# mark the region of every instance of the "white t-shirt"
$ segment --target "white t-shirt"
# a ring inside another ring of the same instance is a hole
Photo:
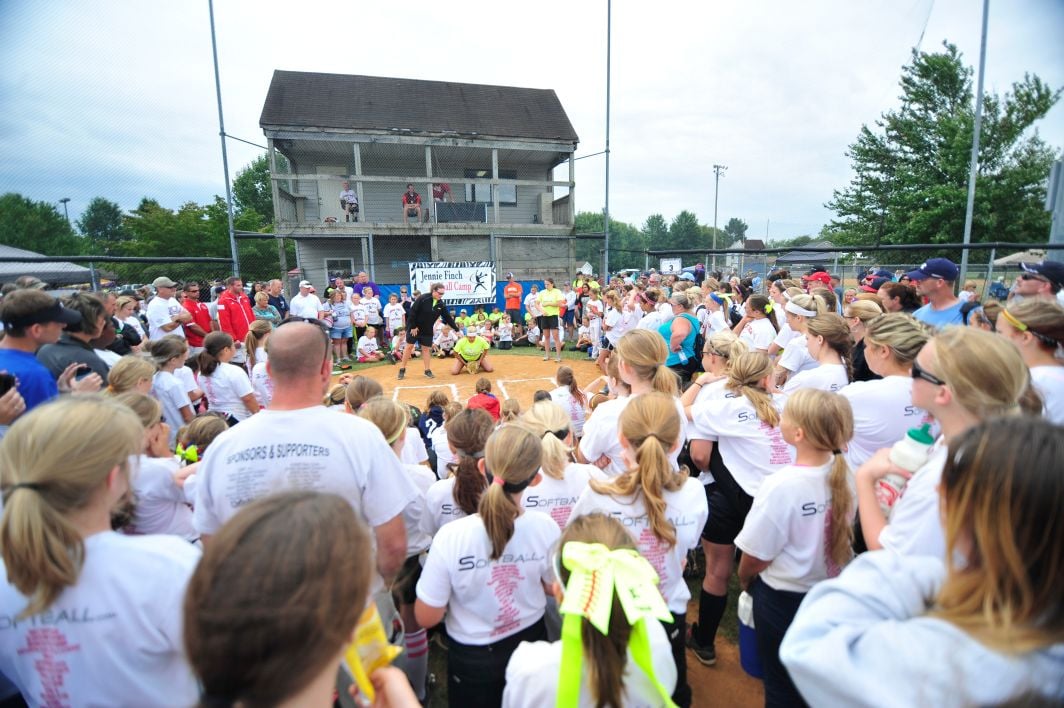
[[[138,316],[132,315],[129,317],[121,320],[124,326],[128,326],[134,329],[142,339],[146,336],[143,326]]]
[[[884,548],[908,556],[930,556],[946,561],[945,536],[941,521],[940,501],[938,487],[949,450],[944,439],[939,439],[926,464],[916,472],[903,489],[900,497],[891,510],[887,526],[883,528],[878,539]]]
[[[829,557],[828,536],[831,500],[827,480],[833,464],[829,462],[819,466],[788,465],[767,478],[761,485],[734,545],[754,557],[772,563],[760,574],[763,581],[775,590],[805,593],[819,581],[838,575],[841,570]],[[851,514],[856,512],[856,501],[850,504]],[[852,525],[853,515],[844,522]]]
[[[631,535],[640,554],[649,561],[659,575],[659,588],[672,613],[685,613],[690,592],[683,577],[683,565],[688,550],[697,546],[709,512],[704,487],[695,479],[688,477],[678,491],[665,491],[662,495],[666,503],[665,516],[675,529],[677,541],[672,548],[656,536],[650,524],[642,494],[631,497],[614,497],[598,493],[589,487],[582,493],[570,516],[570,520],[596,511],[605,513],[618,519]]]
[[[785,349],[791,342],[794,338],[799,336],[804,339],[804,335],[792,329],[784,317],[784,321],[780,324],[780,328],[773,341],[778,347]]]
[[[381,315],[381,307],[379,299],[375,297],[367,298],[363,296],[362,303],[366,310],[366,315],[367,323],[371,325],[377,326],[383,323]]]
[[[744,327],[739,337],[742,341],[746,342],[751,350],[767,350],[777,336],[777,332],[768,319],[751,319]]]
[[[533,318],[540,316],[542,313],[538,300],[538,293],[530,293],[524,297],[524,305],[527,312],[532,315]]]
[[[425,513],[425,493],[436,480],[432,472],[425,465],[402,463],[402,469],[416,489],[416,497],[404,507],[402,514],[407,537],[407,558],[419,554],[430,546],[433,537],[422,529],[421,519]]]
[[[804,335],[798,333],[797,336],[792,336],[789,340],[778,360],[778,365],[794,374],[816,368],[820,365],[808,352],[808,341]]]
[[[605,479],[596,466],[572,462],[565,467],[562,479],[555,479],[540,470],[540,480],[536,485],[527,487],[522,497],[522,504],[526,509],[540,512],[548,515],[558,524],[559,528],[564,528],[578,499],[586,488],[590,479]]]
[[[801,371],[788,379],[783,388],[784,393],[791,393],[803,388],[812,388],[830,392],[837,392],[849,384],[845,364],[822,364],[813,368]]]
[[[619,436],[619,417],[632,397],[620,397],[601,403],[585,423],[579,449],[585,460],[593,464],[604,454],[610,459],[610,464],[603,468],[603,473],[609,477],[617,476],[626,470],[626,464],[622,458],[622,448]],[[682,405],[677,397],[675,401],[680,417],[681,426],[679,441],[687,438],[687,420]],[[680,446],[669,455],[673,468],[677,470]]]
[[[1050,365],[1034,366],[1030,370],[1032,385],[1042,398],[1044,405],[1044,416],[1051,422],[1057,425],[1064,425],[1064,366]]]
[[[148,304],[146,311],[149,327],[149,337],[153,340],[159,339],[166,335],[175,335],[185,339],[183,327],[179,326],[165,332],[161,327],[173,322],[173,316],[185,311],[177,299],[172,297],[167,300],[157,295]]]
[[[261,408],[268,408],[272,400],[273,392],[273,382],[267,370],[267,365],[265,361],[258,361],[252,369],[251,380],[252,390]]]
[[[666,319],[655,309],[644,314],[637,324],[637,329],[645,329],[656,332]]]
[[[759,419],[753,406],[745,396],[711,400],[693,405],[689,439],[716,441],[723,462],[734,479],[747,494],[755,497],[763,480],[783,467],[793,463],[795,450],[783,440],[778,427],[770,426]],[[785,400],[783,396],[773,396],[776,409],[781,411]]]
[[[573,396],[568,387],[559,386],[550,392],[551,400],[565,410],[571,421],[571,429],[574,436],[578,438],[582,436],[586,419],[586,410],[584,405],[580,400]]]
[[[397,303],[390,303],[385,305],[383,311],[385,324],[388,332],[392,333],[399,327],[403,326],[405,318],[405,311],[401,304]]]
[[[187,503],[184,490],[178,487],[172,475],[181,467],[180,462],[176,457],[158,458],[141,455],[137,459],[136,470],[131,479],[131,487],[135,495],[136,505],[132,526],[133,534],[166,534],[178,536],[189,542],[197,540],[199,536],[192,523],[192,511]]]
[[[181,366],[172,373],[184,386],[186,392],[191,402],[191,394],[199,389],[199,385],[196,374],[187,366]]]
[[[513,325],[504,321],[500,321],[497,328],[498,337],[498,341],[503,342],[512,342]]]
[[[350,318],[354,327],[365,327],[368,323],[368,309],[363,301],[361,301],[357,304],[351,303],[350,308]]]
[[[506,669],[506,686],[502,701],[502,708],[541,708],[555,705],[562,658],[562,642],[541,642],[521,642],[512,655]],[[669,694],[674,691],[677,678],[676,669],[667,635],[661,623],[653,620],[646,622],[651,655],[651,664],[657,680]],[[662,699],[651,681],[633,659],[629,649],[622,680],[624,685],[623,704],[628,708],[660,708]],[[592,700],[589,684],[587,658],[582,664],[582,675],[579,708],[593,708],[597,704]]]
[[[448,477],[434,483],[425,494],[426,500],[426,513],[422,516],[421,527],[429,536],[434,536],[444,526],[456,520],[467,516],[455,500],[454,491],[455,477]]]
[[[308,293],[307,295],[298,294],[292,297],[289,301],[289,315],[308,318],[317,318],[319,313],[323,308],[322,304],[316,295]]]
[[[621,321],[621,313],[618,309],[611,307],[607,307],[603,322],[603,328],[606,339],[611,344],[615,346],[623,332],[618,333],[617,328]]]
[[[379,349],[376,339],[364,335],[358,339],[357,345],[357,349],[360,356],[367,356],[372,354]]]
[[[211,410],[232,415],[240,422],[250,418],[252,414],[243,401],[241,397],[254,393],[248,376],[244,370],[230,363],[220,363],[210,376],[201,375],[202,384]]]
[[[437,458],[436,473],[437,478],[445,478],[447,475],[447,465],[455,461],[455,456],[450,449],[444,424],[432,431],[429,435],[430,441]]]
[[[420,464],[428,460],[428,452],[420,433],[416,427],[409,427],[406,432],[404,445],[400,453],[400,458],[403,463],[410,464]],[[427,472],[429,468],[425,468]]]
[[[706,339],[713,334],[725,330],[730,330],[728,323],[725,319],[723,309],[719,309],[708,314],[705,325]]]
[[[336,494],[344,498],[370,527],[377,527],[400,515],[417,492],[376,426],[356,416],[340,414],[321,406],[294,410],[267,410],[224,432],[212,443],[199,467],[193,523],[201,534],[213,534],[244,505],[275,492],[290,489],[307,489]]]
[[[27,598],[6,580],[7,573],[0,559],[0,672],[17,686],[29,705],[132,706],[190,706],[199,699],[198,685],[184,655],[182,607],[187,584],[201,553],[195,546],[173,536],[129,536],[107,531],[84,539],[85,557],[76,584],[64,589],[51,607],[41,613],[16,621],[15,617],[27,607]]]
[[[449,636],[461,643],[482,646],[494,643],[531,626],[544,616],[546,601],[543,583],[553,581],[550,553],[561,533],[556,523],[548,516],[535,512],[526,512],[515,518],[513,534],[499,559],[491,560],[491,542],[479,514],[460,519],[442,528],[436,535],[417,587],[417,598],[430,606],[448,608],[445,624]]]
[[[848,446],[845,456],[853,472],[879,449],[890,447],[904,437],[909,429],[917,427],[925,421],[926,413],[911,403],[912,377],[897,375],[869,381],[856,381],[842,388],[838,393],[850,402],[854,420],[854,435]]]
[[[186,423],[181,413],[181,408],[187,408],[191,411],[191,403],[185,386],[173,373],[165,371],[159,371],[154,374],[151,391],[151,395],[159,401],[163,410],[163,419],[168,425],[170,429],[169,442],[170,448],[174,446],[178,429]]]

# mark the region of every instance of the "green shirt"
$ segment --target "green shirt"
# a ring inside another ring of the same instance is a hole
[[[556,288],[541,290],[537,295],[537,300],[541,307],[545,316],[558,316],[561,304],[565,303],[565,296],[560,290]]]
[[[467,337],[463,337],[454,345],[454,351],[466,361],[473,361],[477,359],[490,348],[489,344],[483,337],[477,336],[471,340]]]

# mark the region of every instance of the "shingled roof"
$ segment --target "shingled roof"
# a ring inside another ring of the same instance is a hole
[[[275,70],[260,118],[260,127],[277,129],[285,127],[357,130],[407,130],[422,134],[457,134],[463,137],[487,136],[577,142],[578,138],[555,92],[551,90],[407,79]]]

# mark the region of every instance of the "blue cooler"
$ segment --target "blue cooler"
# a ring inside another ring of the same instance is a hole
[[[743,670],[753,678],[762,679],[764,675],[762,663],[758,653],[756,637],[756,632],[753,621],[753,598],[746,592],[742,592],[738,600],[738,607],[739,627],[738,625],[740,664]]]

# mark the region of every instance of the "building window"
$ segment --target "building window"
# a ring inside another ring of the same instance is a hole
[[[325,259],[324,263],[327,276],[330,282],[337,277],[342,277],[346,281],[351,279],[355,272],[353,259],[344,258],[338,259]]]
[[[465,189],[466,202],[474,202],[493,203],[490,185],[478,185],[466,184]],[[517,202],[516,185],[499,185],[498,190],[500,205],[516,206]],[[491,179],[492,175],[491,169],[466,169],[464,173],[465,178],[482,179]],[[513,170],[499,170],[499,179],[517,179],[517,172]]]

